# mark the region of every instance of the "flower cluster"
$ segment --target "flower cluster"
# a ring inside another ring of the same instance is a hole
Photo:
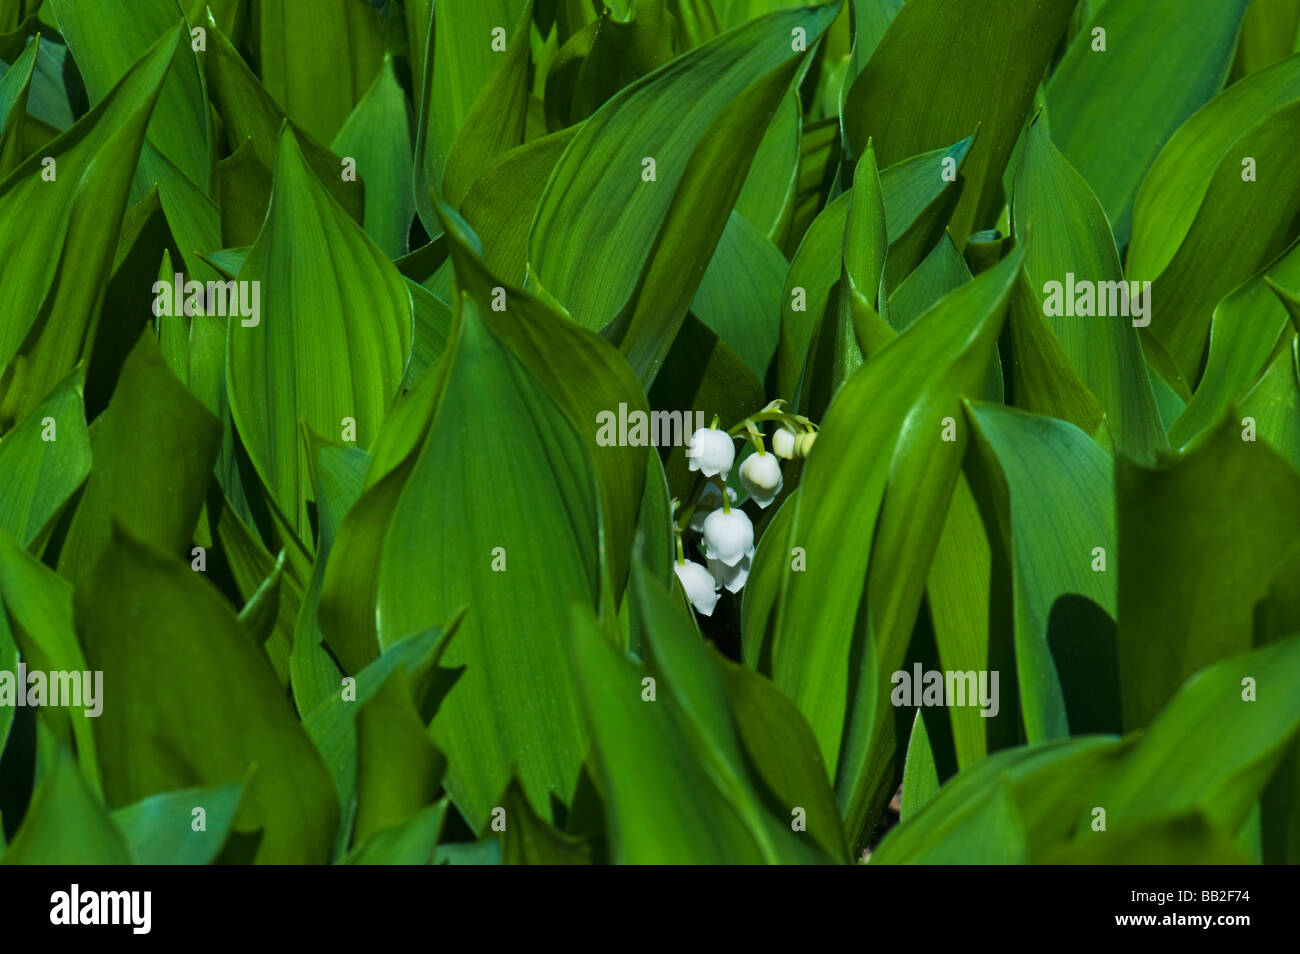
[[[736,439],[747,439],[754,449],[738,466],[739,481],[751,501],[761,509],[771,506],[783,489],[783,477],[779,458],[807,457],[816,436],[816,427],[807,418],[780,410],[784,402],[777,400],[728,431],[718,429],[716,416],[710,427],[697,429],[690,439],[686,452],[690,469],[708,480],[698,489],[693,502],[674,523],[677,549],[676,574],[693,607],[704,616],[712,616],[722,587],[735,594],[746,584],[755,548],[755,532],[750,516],[737,504],[738,494],[727,482],[736,460]],[[708,565],[686,560],[683,536],[686,529],[702,534],[698,546]],[[778,425],[771,437],[771,452],[766,449],[758,424],[772,420]],[[676,519],[679,501],[674,501]]]

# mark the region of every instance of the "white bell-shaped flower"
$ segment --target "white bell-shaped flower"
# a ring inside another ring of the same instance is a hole
[[[774,432],[771,439],[772,449],[777,456],[788,459],[792,459],[794,455],[796,434],[783,426]]]
[[[712,428],[700,428],[691,436],[686,452],[690,471],[702,471],[707,478],[720,474],[725,481],[734,463],[735,451],[733,438],[723,430]]]
[[[705,487],[699,498],[690,520],[690,528],[697,532],[702,532],[705,520],[712,511],[722,506],[722,495],[716,484],[709,483]],[[727,494],[730,504],[735,504],[739,496],[733,487],[727,486]]]
[[[754,528],[747,514],[739,508],[732,508],[729,512],[718,508],[709,514],[704,523],[703,540],[705,555],[709,560],[717,560],[730,567],[735,565],[754,552]]]
[[[739,472],[741,483],[754,501],[761,509],[769,506],[782,489],[783,479],[779,462],[775,454],[771,453],[756,452],[748,456],[740,465]]]
[[[707,569],[700,564],[692,561],[673,563],[676,574],[691,603],[698,612],[705,616],[711,616],[719,598],[717,582]]]
[[[717,582],[733,593],[739,592],[746,582],[750,571],[752,557],[747,555],[733,566],[728,566],[720,561],[712,559],[708,561],[709,570]]]

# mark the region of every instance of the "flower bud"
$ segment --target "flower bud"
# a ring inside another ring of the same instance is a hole
[[[771,439],[772,449],[775,454],[783,458],[790,459],[794,456],[796,434],[783,426],[774,432]]]
[[[783,484],[783,479],[779,463],[775,454],[758,452],[748,455],[739,467],[740,481],[750,496],[760,508],[767,508],[780,492]]]
[[[679,580],[691,603],[698,612],[705,616],[711,616],[719,598],[717,590],[718,584],[708,570],[700,564],[692,561],[674,563],[674,569]]]
[[[709,514],[704,523],[703,534],[704,551],[707,558],[719,560],[730,568],[754,553],[754,528],[747,514],[738,508],[734,508],[728,512],[718,509]]]
[[[745,556],[736,564],[730,567],[718,560],[708,560],[709,571],[716,580],[730,592],[737,593],[745,584],[749,575],[752,560],[752,556]]]
[[[817,436],[816,432],[809,432],[796,436],[794,449],[797,456],[806,458],[809,454]]]
[[[714,428],[700,428],[694,432],[688,444],[686,454],[691,472],[702,471],[707,478],[720,474],[725,481],[734,462],[735,449],[732,437],[724,431]]]

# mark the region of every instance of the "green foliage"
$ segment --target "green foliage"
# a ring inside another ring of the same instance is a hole
[[[473,0],[27,0],[0,5],[0,829],[3,864],[699,864],[1300,862],[1300,70],[1293,0]]]

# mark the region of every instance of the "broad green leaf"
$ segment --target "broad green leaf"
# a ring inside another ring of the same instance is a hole
[[[327,696],[337,691],[342,677],[338,667],[324,647],[325,637],[318,620],[320,595],[329,556],[343,520],[362,492],[365,471],[370,458],[357,447],[328,442],[312,434],[307,437],[312,450],[313,489],[317,505],[318,523],[317,550],[311,576],[294,625],[290,660],[291,684],[299,713],[309,713]]]
[[[480,0],[474,3],[433,3],[427,25],[422,85],[416,101],[419,109],[413,185],[417,210],[427,233],[434,237],[442,230],[429,195],[431,188],[441,196],[445,166],[460,129],[466,124],[477,99],[509,56],[510,35],[520,24],[529,0]]]
[[[1300,474],[1265,443],[1243,441],[1240,424],[1228,418],[1174,461],[1152,471],[1121,459],[1116,468],[1116,503],[1119,535],[1118,580],[1119,657],[1125,729],[1147,725],[1185,680],[1202,667],[1251,648],[1253,606],[1267,594],[1273,572],[1300,534]]]
[[[24,155],[23,144],[24,129],[26,122],[31,82],[36,65],[40,42],[38,35],[0,78],[0,179],[6,177],[21,161]]]
[[[1024,864],[1029,861],[1028,836],[1009,782],[1000,780],[989,789],[981,803],[963,825],[954,827],[946,832],[942,841],[928,846],[903,860],[892,854],[888,856],[890,864],[951,865],[1001,865]]]
[[[526,865],[583,865],[592,863],[592,850],[589,843],[558,830],[535,814],[516,781],[512,783],[503,800],[506,814],[506,826],[501,838],[501,859],[503,864]]]
[[[927,256],[888,296],[888,316],[891,326],[902,332],[918,317],[945,295],[971,279],[971,273],[950,235],[946,233]]]
[[[986,526],[966,468],[956,483],[925,586],[937,659],[945,670],[959,672],[1000,671],[1008,674],[999,691],[1005,690],[998,715],[984,715],[982,708],[971,706],[948,706],[953,753],[958,765],[968,767],[991,751],[1021,739],[1020,717],[1012,695],[1013,641],[1011,621],[1011,586],[1004,552],[997,545],[997,529]],[[941,744],[944,737],[936,737],[935,744]]]
[[[310,712],[304,713],[303,726],[328,768],[342,811],[342,820],[335,848],[337,856],[345,850],[350,839],[357,800],[358,756],[358,709],[372,699],[394,672],[404,670],[410,682],[418,683],[421,691],[437,696],[436,681],[437,667],[460,621],[457,617],[445,626],[414,634],[393,644],[369,666],[357,673],[352,682],[343,681]]]
[[[1270,281],[1284,288],[1300,288],[1300,243],[1293,243],[1290,249],[1265,269],[1221,301],[1216,307],[1211,323],[1209,352],[1205,369],[1197,389],[1169,433],[1171,443],[1178,449],[1185,448],[1196,436],[1217,424],[1232,401],[1239,399],[1270,360],[1281,338],[1288,338],[1295,331],[1287,322],[1286,309],[1268,285]]]
[[[1213,826],[1234,834],[1245,821],[1300,725],[1300,696],[1292,690],[1300,676],[1300,639],[1288,638],[1259,649],[1219,661],[1190,677],[1150,724],[1115,772],[1099,778],[1090,796],[1092,803],[1106,808],[1108,821],[1120,822],[1199,809]]]
[[[258,79],[220,28],[209,10],[206,28],[209,50],[205,58],[205,73],[212,100],[224,120],[227,137],[233,149],[250,141],[261,164],[268,169],[276,169],[282,129],[286,121],[285,112]],[[363,223],[364,179],[349,181],[343,178],[341,159],[306,132],[295,129],[307,163],[333,196],[356,222]]]
[[[256,239],[270,199],[271,173],[262,162],[251,140],[245,140],[228,156],[217,163],[217,188],[221,230],[221,245],[227,247],[250,247]]]
[[[73,367],[88,347],[104,283],[112,262],[119,224],[126,208],[130,184],[149,117],[182,35],[179,27],[156,45],[96,107],[48,146],[44,156],[31,155],[0,184],[0,300],[5,300],[8,318],[0,328],[0,427],[26,416]],[[44,179],[52,168],[55,180]]]
[[[353,838],[362,843],[373,834],[404,822],[435,800],[447,762],[429,738],[424,720],[416,709],[411,686],[405,672],[399,668],[393,672],[364,704],[360,705],[356,720],[357,742],[357,806]]]
[[[1008,316],[1008,388],[1014,405],[1024,410],[1068,421],[1095,438],[1101,446],[1113,450],[1114,440],[1101,403],[1083,381],[1043,310],[1041,293],[1023,270],[1013,293]],[[1143,366],[1140,371],[1154,381],[1155,375],[1146,375],[1151,366]],[[1152,403],[1158,409],[1158,403],[1153,392]],[[1090,319],[1068,319],[1077,322]]]
[[[187,386],[222,423],[222,440],[214,473],[229,505],[242,521],[253,522],[245,487],[245,481],[254,486],[251,475],[246,477],[240,470],[240,457],[236,451],[236,439],[230,413],[226,379],[227,319],[201,315],[193,317],[188,344]],[[213,515],[207,514],[210,523]]]
[[[751,566],[750,576],[742,595],[742,658],[745,665],[760,672],[771,673],[770,650],[772,632],[776,619],[773,609],[785,573],[791,569],[799,554],[793,551],[789,539],[789,528],[794,518],[798,486],[780,503],[763,530]]]
[[[110,804],[121,807],[155,794],[181,788],[239,782],[256,765],[244,807],[233,827],[240,832],[262,831],[255,859],[263,863],[319,863],[328,859],[340,809],[324,764],[300,726],[269,665],[224,598],[188,566],[117,531],[93,572],[83,580],[76,594],[76,623],[89,670],[102,670],[106,687],[134,686],[137,690],[106,706],[94,726],[103,766],[105,791]]]
[[[481,88],[449,149],[439,191],[453,207],[457,207],[476,178],[493,160],[523,142],[528,96],[528,54],[532,4],[530,0],[521,11],[519,22],[513,26],[512,36],[489,81]]]
[[[960,418],[960,396],[977,392],[984,381],[1015,274],[1024,255],[1015,255],[949,295],[875,355],[842,387],[825,419],[818,443],[804,470],[788,541],[806,550],[808,571],[784,573],[776,606],[772,654],[772,677],[806,715],[833,777],[852,837],[858,834],[887,752],[872,743],[887,696],[888,675],[901,661],[960,466],[966,436],[958,430],[952,443],[941,440],[945,417]],[[866,596],[865,624],[857,620]],[[887,483],[890,501],[882,510]]]
[[[809,226],[820,210],[834,183],[841,158],[842,146],[838,117],[830,117],[821,121],[805,124],[801,136],[798,176],[790,223],[781,245],[787,256],[793,255]]]
[[[830,381],[831,396],[860,366],[872,349],[865,339],[876,333],[866,329],[863,335],[858,334],[862,320],[877,328],[882,341],[892,337],[879,328],[880,311],[887,311],[887,295],[884,288],[884,275],[888,246],[883,190],[871,142],[855,169],[841,250],[841,275],[836,323],[833,340],[834,350]]]
[[[840,113],[843,112],[844,102],[856,77],[868,63],[892,21],[902,7],[904,0],[850,0],[849,6],[852,16],[853,37],[848,66],[839,90]]]
[[[1189,381],[1196,381],[1204,355],[1212,312],[1221,299],[1275,257],[1286,244],[1290,222],[1300,208],[1300,186],[1292,170],[1293,145],[1300,132],[1300,57],[1294,57],[1236,83],[1193,115],[1167,143],[1146,176],[1137,197],[1127,268],[1128,278],[1152,281],[1152,330]],[[1250,222],[1248,230],[1237,227],[1240,222]]]
[[[1135,203],[1133,233],[1127,264],[1129,272],[1151,279],[1162,272],[1174,258],[1192,226],[1218,168],[1240,138],[1262,119],[1300,98],[1300,57],[1291,57],[1228,87],[1189,118],[1166,143],[1144,178]],[[1241,162],[1234,162],[1240,183]]]
[[[871,856],[872,864],[901,864],[1022,863],[1035,851],[1064,839],[1086,797],[1078,778],[1110,771],[1125,748],[1106,737],[1083,737],[1020,747],[997,752],[949,780],[924,805],[891,831]]]
[[[811,224],[791,262],[783,294],[781,331],[777,359],[777,393],[795,403],[803,412],[818,416],[829,399],[824,383],[818,391],[817,380],[826,376],[807,370],[810,355],[814,355],[825,318],[837,300],[836,286],[841,277],[842,249],[851,196],[845,192],[828,205]],[[960,169],[973,141],[969,137],[950,146],[908,159],[880,172],[890,252],[886,255],[886,287],[891,289],[890,276],[896,274],[896,282],[924,258],[930,246],[942,238],[954,191],[941,173],[950,159],[954,170]]]
[[[615,602],[622,593],[628,570],[636,516],[645,470],[646,447],[610,438],[605,422],[622,414],[649,410],[636,379],[621,356],[602,339],[567,320],[540,297],[500,284],[471,249],[460,229],[452,227],[446,231],[458,287],[474,303],[491,330],[550,395],[590,452],[600,492],[602,532],[602,563],[609,567]]]
[[[414,464],[413,459],[406,459],[364,490],[338,528],[331,552],[335,558],[326,562],[320,591],[317,619],[326,644],[345,674],[356,674],[379,657],[381,648],[376,610],[381,554],[394,511]],[[440,383],[431,375],[426,375],[421,384],[427,382],[436,399]],[[425,438],[423,429],[412,441],[416,447]],[[376,453],[369,472],[374,472],[380,460]]]
[[[1046,86],[1046,101],[1052,116],[1052,139],[1067,160],[1093,189],[1121,247],[1128,242],[1133,203],[1143,176],[1163,144],[1184,121],[1222,88],[1230,66],[1247,0],[1225,0],[1200,7],[1191,17],[1183,0],[1109,0],[1076,35]]]
[[[787,230],[797,191],[802,133],[802,108],[797,89],[793,87],[782,100],[761,141],[740,193],[737,197],[734,211],[753,223],[760,232],[773,240],[783,239]]]
[[[765,128],[763,117],[771,115],[803,58],[792,50],[792,30],[802,29],[813,44],[831,21],[835,7],[824,7],[776,13],[719,37],[621,91],[584,123],[557,165],[533,223],[529,241],[529,268],[580,324],[595,331],[610,325],[644,384],[654,379],[701,277],[686,264],[711,252],[719,239]],[[586,281],[590,261],[602,262],[602,281]]]
[[[1148,464],[1167,446],[1145,365],[1137,329],[1144,320],[1156,323],[1163,305],[1159,297],[1134,295],[1129,286],[1123,286],[1124,275],[1104,211],[1086,183],[1050,142],[1040,124],[1031,125],[1015,182],[1012,219],[1017,238],[1026,242],[1025,271],[1030,285],[1039,295],[1042,312],[1071,364],[1104,410],[1118,450]],[[1083,302],[1082,293],[1074,291],[1076,280],[1095,300],[1087,309],[1091,317],[1072,306]],[[1143,300],[1147,313],[1141,318],[1128,315]],[[1032,307],[1036,302],[1024,299],[1022,306]],[[1066,297],[1077,297],[1080,302],[1065,302]]]
[[[38,129],[52,137],[70,128],[76,118],[72,99],[75,89],[70,89],[65,77],[72,63],[72,58],[65,43],[51,32],[42,36],[30,89],[26,127],[32,133]],[[6,58],[16,62],[20,54],[12,51]],[[26,35],[22,34],[25,43]]]
[[[1075,0],[1027,0],[1012,5],[999,0],[968,0],[957,17],[947,0],[911,0],[897,13],[845,99],[842,119],[846,144],[852,155],[862,156],[869,138],[875,138],[880,165],[885,168],[908,157],[952,143],[980,128],[980,134],[964,164],[965,188],[952,217],[951,233],[960,249],[973,231],[993,225],[1002,206],[1000,179],[1032,103],[1034,91],[1069,20]]]
[[[52,393],[12,430],[0,439],[0,472],[5,478],[0,484],[0,529],[10,534],[23,546],[38,544],[54,519],[90,472],[92,457],[83,404],[84,369],[80,367],[59,384]]]
[[[385,39],[376,6],[345,0],[262,0],[256,5],[259,64],[265,87],[292,120],[321,142],[333,140],[382,67]]]
[[[329,195],[308,167],[294,133],[286,131],[280,150],[270,208],[263,229],[239,273],[239,281],[260,283],[260,314],[256,325],[249,319],[230,320],[228,336],[228,385],[231,413],[248,455],[278,508],[298,538],[309,541],[310,471],[299,422],[324,435],[340,434],[368,448],[399,387],[410,350],[413,324],[411,298],[403,279],[384,254]]]
[[[933,798],[941,787],[922,713],[918,707],[908,745],[903,775],[900,820],[911,816]]]
[[[159,793],[112,812],[112,820],[122,833],[135,860],[144,865],[199,865],[212,863],[222,850],[240,807],[244,789],[242,782]]]
[[[634,551],[651,576],[667,587],[673,588],[675,576],[672,566],[676,559],[672,506],[665,470],[658,454],[650,453],[646,460],[646,477],[637,518],[637,539]],[[637,609],[638,595],[630,588],[624,593],[624,604],[620,609],[620,615],[626,613],[628,628],[627,650],[638,657],[641,652],[641,615]]]
[[[492,272],[511,284],[523,287],[527,269],[527,234],[534,214],[553,169],[578,127],[573,127],[529,142],[502,155],[477,177],[461,202],[460,212],[482,241],[484,260]]]
[[[737,211],[732,214],[692,301],[691,311],[733,349],[761,382],[775,353],[779,334],[782,287],[788,264],[776,245]]]
[[[410,108],[397,78],[392,57],[387,55],[374,81],[333,139],[331,147],[338,156],[355,160],[356,168],[365,184],[365,231],[386,254],[393,260],[409,252],[408,236],[414,213],[414,200],[411,188],[413,138]]]
[[[743,666],[735,664],[715,654],[714,661],[722,670],[731,715],[744,748],[765,788],[775,796],[784,816],[796,807],[804,809],[807,832],[831,860],[844,861],[847,856],[843,828],[829,778],[814,738],[804,719],[792,702],[766,678]]]
[[[111,820],[108,812],[81,775],[73,758],[43,725],[38,722],[38,745],[48,766],[47,774],[37,783],[22,823],[0,861],[5,865],[123,865],[131,863],[132,857],[121,833]]]
[[[412,296],[414,323],[414,332],[411,354],[403,380],[403,387],[409,390],[422,375],[444,352],[451,333],[452,314],[450,305],[432,292],[408,279],[407,286]]]
[[[996,529],[1011,566],[1018,687],[1026,737],[1030,742],[1119,729],[1118,682],[1114,621],[1116,614],[1116,524],[1113,492],[1115,467],[1110,456],[1076,428],[1063,421],[987,404],[972,404],[969,416],[988,475],[983,482],[988,489],[987,511],[997,514]]]
[[[1244,865],[1252,863],[1224,832],[1210,825],[1201,812],[1192,812],[1108,825],[1104,836],[1085,836],[1046,854],[1040,863],[1054,865]]]
[[[735,684],[729,684],[724,667],[731,666],[700,640],[689,621],[662,586],[649,581],[642,566],[632,571],[644,628],[645,658],[656,678],[656,705],[674,706],[689,745],[713,782],[738,812],[766,861],[793,863],[821,860],[813,845],[800,845],[805,835],[816,845],[833,845],[830,857],[843,858],[842,830],[827,775],[810,732],[788,727],[780,735],[752,724],[759,719],[751,700],[743,716],[733,714],[733,706],[744,705],[747,694],[765,692],[757,673],[735,666]],[[798,711],[771,686],[766,693],[770,705],[784,702],[785,714],[799,727]],[[750,765],[754,765],[769,797],[765,800],[751,775]],[[741,719],[749,723],[748,732],[740,730]]]
[[[617,864],[760,863],[766,859],[734,803],[720,790],[693,751],[670,698],[644,701],[646,669],[624,656],[602,634],[590,613],[575,611],[570,637],[575,686],[592,732],[601,789],[605,801],[611,861]]]
[[[84,672],[89,668],[75,634],[73,622],[73,590],[69,583],[25,550],[5,532],[0,531],[0,607],[5,618],[0,627],[12,641],[30,671],[57,672]],[[51,707],[45,710],[43,721],[64,740],[70,735],[75,739],[78,761],[84,774],[97,790],[100,786],[95,739],[92,728],[98,717],[89,715],[91,708],[83,707]]]
[[[633,16],[626,23],[606,15],[592,20],[565,41],[548,67],[543,91],[549,129],[558,129],[580,123],[618,91],[671,60],[673,56],[673,18],[668,14],[664,0],[641,0],[635,7]]]
[[[497,337],[473,300],[461,294],[457,305],[459,329],[435,417],[392,512],[378,555],[376,616],[381,647],[449,616],[466,603],[470,612],[446,660],[467,670],[433,722],[434,738],[449,760],[446,789],[474,829],[483,830],[513,764],[535,810],[549,818],[551,793],[567,804],[588,745],[562,652],[570,598],[596,607],[601,594],[600,509],[593,458],[582,437],[539,381]]]
[[[342,863],[353,865],[424,865],[436,863],[437,843],[442,830],[448,806],[448,800],[444,798],[422,810],[404,823],[377,832],[351,852]]]
[[[481,866],[500,865],[502,862],[499,837],[486,837],[476,842],[441,844],[436,847],[433,864],[438,865],[472,865]]]
[[[105,0],[91,4],[69,0],[50,0],[50,8],[72,53],[92,104],[99,102],[149,50],[161,36],[174,35],[183,12],[177,0]],[[182,42],[158,98],[157,113],[150,123],[137,186],[139,194],[153,182],[155,161],[160,157],[170,161],[203,192],[209,191],[213,163],[209,107],[196,56],[189,42]]]
[[[173,557],[187,556],[220,443],[221,425],[170,371],[151,333],[144,332],[128,358],[108,409],[91,425],[89,440],[94,462],[59,556],[59,571],[75,583],[91,570],[109,541],[114,523]]]
[[[1237,46],[1237,53],[1229,79],[1230,83],[1244,76],[1258,71],[1300,50],[1300,5],[1293,0],[1255,0],[1247,8]]]
[[[1239,399],[1237,406],[1244,427],[1254,428],[1251,437],[1265,441],[1296,469],[1300,470],[1300,380],[1297,376],[1297,337],[1292,334],[1283,337],[1268,364],[1253,387]]]

